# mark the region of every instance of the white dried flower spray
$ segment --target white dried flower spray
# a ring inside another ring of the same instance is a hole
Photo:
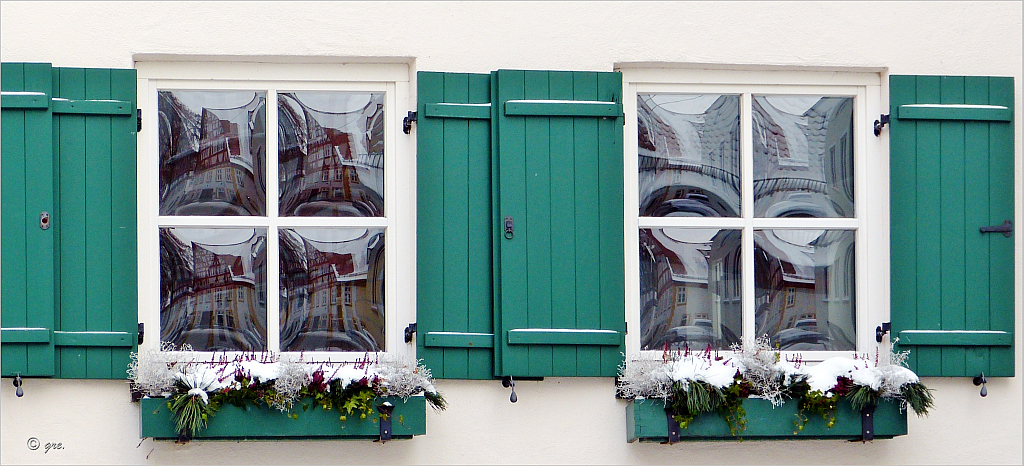
[[[270,406],[283,412],[289,411],[297,399],[302,388],[308,383],[309,379],[305,363],[293,358],[281,358],[277,367],[278,371],[276,379],[274,379],[274,389],[278,396],[269,401]]]
[[[670,396],[673,381],[670,375],[671,365],[661,357],[645,356],[641,354],[627,359],[619,368],[619,375],[617,383],[617,390],[620,397],[629,399],[638,398],[656,398],[665,399]]]
[[[131,359],[127,372],[133,390],[143,395],[152,397],[163,396],[174,392],[176,383],[180,374],[184,372],[186,367],[196,362],[196,356],[192,351],[191,346],[186,344],[179,348],[170,342],[163,342],[159,348],[152,347],[130,355]]]
[[[380,378],[383,387],[388,395],[401,397],[405,399],[422,392],[433,394],[437,393],[432,382],[432,378],[430,370],[423,366],[416,360],[395,355],[382,354],[374,367]]]
[[[741,344],[734,344],[730,347],[735,353],[736,363],[740,366],[743,378],[753,386],[755,392],[772,403],[773,407],[781,406],[784,401],[784,390],[788,381],[786,371],[779,366],[780,358],[780,353],[771,347],[769,337],[765,335],[752,341]]]

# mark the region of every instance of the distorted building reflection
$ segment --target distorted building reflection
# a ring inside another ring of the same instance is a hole
[[[161,340],[179,345],[188,344],[198,351],[236,350],[241,351],[261,351],[267,349],[265,301],[260,299],[261,294],[265,295],[265,282],[259,282],[266,273],[265,230],[160,228],[161,289]],[[247,236],[242,242],[233,241],[241,235]]]
[[[637,97],[640,217],[738,217],[741,211],[740,95],[641,94]],[[751,101],[753,148],[753,218],[854,218],[854,191],[853,98],[847,97],[753,95]],[[845,350],[855,348],[854,230],[754,229],[754,328],[757,336],[766,335],[782,349]],[[722,230],[702,243],[683,228],[640,229],[640,252],[642,348],[653,349],[693,342],[710,342],[713,347],[724,347],[723,341],[735,341],[741,327],[740,230]]]
[[[160,154],[160,215],[265,215],[265,191],[264,174],[266,112],[265,107],[265,93],[228,91],[159,91],[158,95]],[[240,104],[232,107],[215,107],[231,103]]]
[[[282,229],[280,239],[281,351],[381,351],[385,348],[384,331],[384,237],[382,229]]]
[[[640,215],[658,217],[676,216],[735,217],[740,214],[740,148],[739,95],[656,95],[640,94],[637,99],[638,113]]]
[[[795,230],[767,229],[755,231],[755,330],[757,335],[768,335],[772,344],[784,350],[855,350],[855,275],[854,232],[839,230]]]
[[[384,94],[331,93],[281,93],[278,97],[279,181],[280,215],[285,216],[383,217]]]
[[[662,229],[641,229],[640,234],[641,345],[643,350],[678,349],[704,350],[708,345],[716,349],[724,349],[739,341],[741,323],[740,230],[666,228]]]

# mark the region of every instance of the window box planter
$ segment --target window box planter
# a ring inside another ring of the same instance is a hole
[[[249,405],[244,409],[228,404],[222,404],[216,414],[210,419],[206,428],[194,439],[352,439],[381,439],[380,414],[375,412],[360,420],[358,414],[349,415],[345,421],[338,419],[341,414],[336,408],[327,412],[309,398],[297,400],[294,411],[299,419],[292,419],[280,411],[264,406],[257,407]],[[396,397],[376,398],[374,407],[388,401],[395,407],[391,417],[392,439],[406,439],[426,433],[426,399],[421,396],[414,396],[406,400]],[[165,398],[144,398],[140,400],[141,429],[140,438],[152,437],[156,439],[177,439],[178,435]],[[303,404],[310,405],[308,410],[302,411]]]
[[[728,424],[716,413],[710,413],[699,416],[685,429],[679,429],[679,440],[792,439],[837,439],[860,440],[865,439],[861,413],[853,411],[847,399],[840,401],[836,413],[836,421],[833,427],[827,428],[826,423],[818,414],[804,413],[810,419],[801,431],[796,428],[798,400],[789,400],[781,406],[774,408],[768,400],[757,398],[744,399],[742,406],[746,411],[747,427],[738,437],[731,434]],[[638,399],[629,402],[626,409],[627,431],[627,442],[669,442],[669,420],[666,415],[664,399]],[[907,435],[907,411],[900,411],[899,402],[882,401],[876,408],[873,417],[874,430],[871,434],[876,439]]]

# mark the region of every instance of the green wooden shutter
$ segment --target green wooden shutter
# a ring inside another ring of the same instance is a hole
[[[933,76],[890,76],[891,127],[891,311],[893,334],[899,337],[899,346],[911,349],[910,367],[923,376],[1014,376],[1014,353],[1013,345],[1014,311],[1014,239],[999,233],[981,233],[980,228],[999,225],[1014,218],[1013,179],[1014,168],[1013,115],[1013,78]]]
[[[493,218],[503,227],[494,231],[499,260],[495,281],[500,284],[500,298],[496,303],[495,320],[498,330],[496,375],[529,376],[615,376],[624,348],[623,139],[622,82],[620,73],[503,70],[492,73],[494,150],[499,172]],[[511,239],[504,234],[505,219],[510,217],[514,229]]]
[[[489,379],[493,377],[493,364],[491,206],[490,75],[419,72],[418,77],[417,167],[418,215],[417,273],[418,279],[417,353],[436,378]]]
[[[36,250],[32,243],[19,243],[19,233],[3,232],[3,299],[4,375],[12,375],[22,367],[7,364],[8,342],[26,339],[18,326],[47,329],[33,332],[49,347],[48,360],[31,360],[31,364],[48,367],[22,375],[49,375],[67,378],[124,378],[130,352],[137,346],[136,169],[136,76],[134,70],[59,68],[36,64],[3,64],[3,92],[4,143],[3,164],[3,225],[21,223],[30,235],[43,230],[53,259],[35,263]],[[44,68],[49,76],[37,109],[18,109],[7,105],[36,95],[18,92],[19,73],[28,77],[28,69],[40,74]],[[19,156],[18,150],[8,151],[8,137],[15,139],[14,148],[23,140],[45,141],[45,150]],[[17,129],[18,116],[33,112],[50,120],[46,127]],[[39,211],[50,212],[51,229],[39,230]],[[22,280],[35,280],[43,284],[8,295],[8,290],[18,290]],[[33,173],[18,168],[17,158],[31,157]],[[9,208],[6,199],[18,199],[17,191],[30,205]],[[43,343],[24,343],[25,351],[42,351]],[[20,302],[30,302],[23,320],[18,311]],[[30,254],[28,260],[18,263],[18,254]],[[10,346],[15,355],[22,343]],[[34,324],[48,321],[49,327]]]
[[[501,70],[490,74],[418,73],[418,353],[437,377],[483,379],[506,375],[526,377],[565,376],[614,376],[622,358],[624,335],[623,195],[621,75],[612,73],[526,71]],[[512,238],[505,237],[505,217],[512,217]]]
[[[53,115],[50,108],[52,71],[49,64],[24,64],[2,63],[0,70],[0,115],[2,119],[2,143],[0,165],[2,197],[0,204],[1,257],[0,286],[2,305],[0,312],[0,348],[2,352],[2,376],[51,376],[55,374],[53,333],[54,327],[54,281],[55,233],[53,227],[45,230],[40,227],[41,212],[54,213],[52,134]]]

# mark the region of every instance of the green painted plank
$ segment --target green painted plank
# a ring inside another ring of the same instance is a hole
[[[89,309],[87,279],[89,274],[88,259],[91,240],[88,228],[88,215],[90,207],[88,201],[87,132],[85,115],[64,114],[55,116],[55,146],[59,188],[58,213],[54,224],[59,236],[60,251],[59,270],[59,282],[58,329],[65,331],[89,331],[87,313],[81,311]],[[82,100],[86,99],[85,88],[85,68],[56,68],[54,72],[54,97]],[[58,376],[66,378],[88,378],[88,357],[84,348],[76,347],[57,348],[59,357]]]
[[[601,223],[599,216],[600,210],[600,171],[598,153],[600,121],[590,118],[578,118],[573,121],[573,142],[575,167],[573,196],[576,207],[575,270],[587,272],[577,274],[575,283],[576,303],[575,312],[576,328],[599,329],[601,325],[599,311],[601,304],[600,285],[601,257],[600,253]],[[573,80],[573,99],[589,101],[599,100],[597,72],[575,72]],[[600,348],[583,346],[577,348],[576,373],[565,375],[594,376],[600,373],[601,356]]]
[[[229,404],[223,405],[209,421],[208,426],[196,439],[268,439],[301,438],[371,439],[379,438],[379,415],[375,412],[364,419],[351,415],[344,421],[339,420],[339,410],[324,410],[309,398],[298,400],[293,411],[299,418],[290,420],[284,413],[264,406],[242,409]],[[426,403],[424,397],[412,397],[407,400],[395,397],[387,397],[374,400],[375,406],[387,401],[395,406],[392,416],[392,438],[401,439],[426,434]],[[178,439],[166,398],[145,398],[140,401],[140,438]],[[308,410],[303,411],[301,406],[309,406]]]
[[[622,344],[622,333],[611,330],[565,329],[546,329],[531,328],[527,329],[512,329],[508,331],[508,345],[570,345],[593,346],[618,346]]]
[[[549,118],[552,155],[550,162],[551,179],[558,182],[553,188],[558,195],[551,195],[551,230],[561,234],[551,236],[551,256],[560,258],[551,270],[552,290],[551,300],[569,309],[576,309],[576,297],[574,285],[577,277],[575,240],[576,236],[576,204],[571,193],[575,193],[573,119],[566,117]],[[559,374],[576,374],[577,350],[575,346],[558,345],[552,347],[552,372]],[[573,98],[573,73],[566,71],[552,71],[549,75],[549,90],[552,99],[569,100]],[[560,312],[551,315],[551,328],[576,328],[576,313]]]
[[[499,218],[511,217],[514,224],[514,234],[512,238],[500,237],[500,264],[501,307],[495,311],[500,313],[500,331],[495,332],[499,336],[501,369],[496,375],[528,376],[528,347],[507,345],[505,335],[508,329],[528,327],[529,310],[533,303],[528,294],[528,279],[526,271],[529,264],[527,241],[532,231],[527,214],[527,195],[525,150],[527,146],[525,120],[520,117],[510,117],[501,113],[498,119],[497,145],[492,146],[499,164],[499,183],[500,195],[497,206]],[[499,70],[496,74],[497,99],[492,101],[497,106],[507,101],[524,98],[525,72],[513,70]],[[497,227],[503,230],[503,221]]]
[[[54,263],[54,229],[42,230],[38,219],[41,212],[54,213],[53,200],[52,146],[50,138],[53,119],[49,110],[27,110],[8,108],[5,101],[2,111],[2,147],[0,151],[0,164],[3,168],[0,186],[3,201],[0,205],[0,223],[4,225],[3,240],[0,244],[0,293],[3,311],[0,315],[0,325],[6,328],[54,328],[54,285],[52,279]],[[1,375],[50,376],[54,374],[54,348],[51,342],[47,344],[4,344],[1,348],[3,362]],[[0,69],[0,89],[5,92],[29,92],[49,94],[52,88],[52,72],[49,64],[29,63],[3,63]]]
[[[444,350],[424,347],[424,333],[443,330],[444,233],[443,226],[444,175],[443,154],[443,120],[426,118],[417,122],[417,326],[417,356],[423,359],[426,366],[431,369],[434,376],[440,378],[449,377],[444,371]],[[443,100],[444,74],[419,71],[418,76],[418,111],[426,113],[423,109],[426,104]]]
[[[980,330],[939,330],[935,331],[919,330],[905,330],[899,332],[900,344],[906,346],[1011,346],[1013,342],[1013,336],[1012,332]]]
[[[424,346],[429,347],[468,348],[493,348],[494,344],[494,335],[490,333],[430,332],[425,334],[424,342]]]
[[[767,400],[750,398],[743,400],[742,405],[746,412],[747,427],[739,437],[749,440],[765,439],[790,440],[813,439],[837,439],[860,440],[862,436],[862,425],[860,413],[853,410],[847,400],[841,400],[837,409],[835,426],[829,428],[820,416],[811,415],[803,430],[796,431],[794,423],[797,419],[798,403],[794,400],[789,400],[779,407],[774,407]],[[626,409],[627,441],[666,442],[668,437],[668,425],[663,400],[631,400]],[[884,439],[907,434],[907,410],[901,410],[898,402],[883,401],[876,408],[874,421],[875,439]],[[699,416],[687,428],[680,431],[680,440],[715,440],[738,439],[731,434],[728,424],[718,415],[713,413]]]
[[[991,121],[1012,121],[1012,112],[1009,108],[1002,106],[958,104],[910,104],[899,106],[897,114],[899,119],[937,120]]]
[[[990,177],[989,186],[990,207],[989,212],[989,225],[997,225],[1014,216],[1014,164],[1015,156],[1014,121],[989,124]],[[1014,299],[1014,241],[1020,230],[1010,238],[991,234],[987,235],[990,243],[990,329],[1012,332],[1015,328]],[[1012,347],[990,348],[989,370],[985,375],[1013,377],[1015,372],[1016,349]],[[989,103],[1008,107],[1013,110],[1015,101],[1013,77],[994,77],[989,79]]]
[[[469,268],[470,238],[468,234],[468,162],[469,140],[467,120],[445,120],[443,133],[444,141],[444,233],[444,331],[467,332],[469,323]],[[468,74],[446,74],[444,85],[444,102],[458,102],[468,100]],[[453,349],[445,351],[445,371],[463,379],[468,373],[468,353],[464,350]]]
[[[550,139],[550,118],[532,117],[523,119],[525,135],[524,159],[526,174],[526,221],[534,233],[525,238],[527,251],[527,293],[530,305],[527,311],[527,328],[552,328],[552,314],[566,312],[559,303],[552,301],[552,268],[558,265],[552,262],[551,239],[565,233],[552,230],[551,206],[552,198],[559,195],[558,187],[552,185],[550,161],[553,149]],[[548,71],[525,71],[523,79],[523,94],[526,99],[547,99],[549,95]],[[550,346],[530,346],[527,353],[528,374],[550,374],[552,370],[552,350]],[[509,331],[509,344],[513,344],[515,336]]]
[[[941,313],[941,329],[966,329],[965,314],[965,280],[966,256],[964,236],[965,228],[965,188],[964,184],[965,168],[964,123],[960,121],[941,121],[939,125],[941,166],[940,171],[940,200],[941,222],[938,232],[941,244],[942,260],[940,279]],[[940,98],[943,103],[964,103],[964,81],[963,77],[943,76],[940,80]],[[961,348],[942,348],[942,373],[965,373],[965,351]]]
[[[493,285],[491,197],[491,138],[488,106],[488,118],[468,121],[469,141],[468,166],[469,194],[468,204],[469,272],[469,313],[468,332],[493,333]],[[468,377],[480,379],[493,378],[493,337],[490,350],[467,351]],[[490,102],[490,76],[483,74],[470,74],[468,81],[468,102]]]
[[[0,328],[0,343],[8,344],[15,343],[50,343],[51,339],[51,329],[43,328]],[[18,348],[23,350],[25,348]]]
[[[137,120],[130,114],[109,119],[111,123],[111,222],[111,284],[111,330],[135,334],[138,330],[138,300],[137,193]],[[115,69],[111,72],[111,98],[129,101],[131,108],[136,108],[137,72],[130,69]],[[117,347],[111,349],[111,369],[110,378],[122,378],[126,376],[126,368],[130,361],[131,352],[137,349],[137,337],[132,340],[133,347]]]
[[[48,94],[44,92],[26,91],[3,91],[0,95],[0,108],[7,109],[45,109],[49,108],[50,98]]]
[[[898,334],[899,330],[917,328],[917,295],[916,238],[917,230],[916,217],[917,198],[916,181],[916,123],[892,118],[890,129],[890,276],[891,283],[890,302],[893,334]],[[906,102],[913,102],[916,94],[916,79],[912,76],[895,76],[890,77],[890,103],[893,109]],[[913,367],[917,367],[917,351],[912,351],[907,362]]]
[[[475,104],[442,102],[444,103],[435,103],[425,104],[423,113],[426,117],[443,118],[476,119],[490,119],[491,115],[490,103],[481,103]],[[467,74],[467,81],[470,77]]]
[[[928,120],[916,122],[917,136],[916,143],[917,171],[916,175],[917,203],[916,215],[917,227],[916,245],[917,283],[917,316],[916,329],[941,329],[941,274],[943,253],[940,239],[941,225],[941,158],[935,156],[941,152],[940,123]],[[920,101],[937,101],[940,97],[940,77],[917,77],[917,89],[916,98]],[[928,348],[917,351],[918,367],[926,373],[941,373],[941,348]]]
[[[87,249],[85,250],[87,274],[84,278],[86,282],[86,330],[92,332],[108,332],[112,330],[112,247],[111,225],[112,211],[111,189],[115,179],[112,173],[112,116],[89,113],[85,118],[86,134],[86,222]],[[91,100],[106,100],[111,98],[110,89],[110,69],[87,68],[85,72],[85,98]],[[108,378],[114,370],[111,349],[103,347],[87,347],[88,362],[86,373],[88,378]],[[81,254],[81,251],[61,250],[62,259],[71,254]],[[62,313],[76,310],[62,308]]]
[[[613,330],[624,333],[625,327],[624,262],[625,248],[623,234],[624,223],[623,122],[621,115],[617,118],[603,118],[598,121],[600,138],[598,142],[599,182],[600,250],[601,275],[600,280],[600,328]],[[621,107],[622,77],[620,73],[600,73],[598,77],[599,98],[614,101]],[[600,348],[600,369],[596,375],[611,377],[618,375],[618,368],[623,360],[624,346]]]
[[[987,122],[967,121],[964,125],[964,146],[965,150],[964,173],[965,194],[964,201],[967,208],[965,212],[965,229],[963,233],[966,251],[970,254],[971,263],[983,263],[985,267],[965,267],[965,281],[972,291],[965,294],[965,330],[986,330],[990,327],[989,308],[990,294],[989,277],[989,239],[979,232],[972,231],[972,227],[987,225],[990,205],[988,194],[989,170],[989,138]],[[964,102],[989,102],[988,79],[984,77],[966,77],[964,83]],[[965,373],[990,372],[987,362],[990,348],[975,346],[965,349]]]
[[[52,113],[73,114],[118,115],[131,115],[135,114],[135,106],[131,101],[109,100],[73,100],[62,98],[52,98]],[[104,72],[108,70],[89,69],[90,72]]]
[[[503,334],[502,305],[503,301],[502,284],[502,258],[503,250],[502,246],[506,240],[503,235],[503,216],[501,206],[501,161],[498,155],[501,131],[499,123],[501,120],[499,100],[499,73],[495,70],[489,75],[490,87],[491,117],[490,122],[491,148],[491,212],[492,226],[491,230],[492,276],[493,293],[492,298],[492,318],[493,332],[498,335]],[[493,375],[503,374],[504,349],[507,345],[495,344],[493,351]]]
[[[75,332],[53,331],[55,346],[62,346],[99,347],[131,347],[136,345],[137,339],[137,334],[125,332]],[[90,374],[90,378],[110,378],[110,369],[104,366],[100,366],[100,369],[106,369],[106,372],[101,372],[101,375],[96,375]],[[108,354],[106,361],[109,367],[110,359]],[[109,353],[110,349],[100,348],[92,348],[95,349],[104,349]]]
[[[514,100],[505,102],[505,114],[513,116],[562,116],[585,117],[623,117],[623,110],[621,102],[597,101],[555,100]]]

